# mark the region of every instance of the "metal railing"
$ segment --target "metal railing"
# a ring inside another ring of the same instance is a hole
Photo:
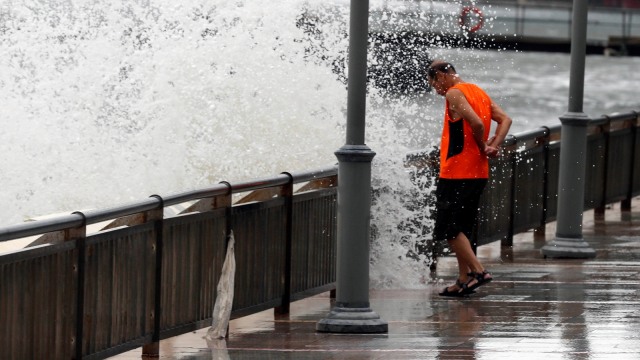
[[[481,210],[476,239],[478,246],[501,239],[503,245],[512,245],[513,235],[532,229],[544,232],[544,225],[556,219],[557,205],[561,126],[558,125],[520,133],[506,138],[504,145],[506,151],[505,156],[491,161],[491,179],[481,199]],[[631,198],[640,194],[640,120],[638,111],[598,117],[591,120],[588,127],[588,134],[586,160],[585,195],[584,209],[594,209],[598,212],[603,212],[606,204],[622,201],[622,210],[629,210]]]
[[[207,189],[163,197],[155,195],[143,201],[110,209],[74,213],[52,219],[25,223],[0,229],[0,241],[47,233],[38,243],[43,244],[0,256],[0,315],[3,325],[0,335],[0,347],[8,358],[40,358],[44,359],[103,358],[142,346],[146,354],[157,354],[159,340],[209,326],[226,249],[227,235],[234,230],[236,266],[233,318],[272,308],[286,314],[290,301],[335,289],[337,169],[331,168],[296,174],[284,173],[274,178],[231,184],[225,182]],[[163,218],[163,207],[195,201],[179,216]],[[109,220],[109,224],[96,233],[88,234],[87,226]],[[248,195],[232,204],[232,196],[249,192]]]

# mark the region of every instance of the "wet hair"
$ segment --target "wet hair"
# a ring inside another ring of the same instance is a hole
[[[437,72],[445,73],[449,73],[456,74],[456,71],[453,65],[449,63],[445,62],[441,62],[434,65],[432,65],[428,68],[427,73],[428,78],[431,79],[435,78]]]

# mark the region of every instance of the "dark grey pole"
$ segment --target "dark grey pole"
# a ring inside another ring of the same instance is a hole
[[[317,323],[316,329],[320,332],[351,333],[388,333],[388,324],[384,321],[370,308],[369,297],[369,234],[371,199],[371,162],[376,153],[364,144],[365,124],[367,55],[368,35],[368,0],[351,0],[348,81],[347,124],[346,144],[335,153],[339,162],[338,174],[337,265],[337,296],[335,306],[328,315]]]
[[[556,234],[556,238],[540,250],[545,257],[571,258],[590,258],[595,257],[595,251],[587,244],[582,235],[586,165],[587,135],[587,128],[590,117],[583,112],[584,81],[586,49],[586,38],[588,7],[587,0],[573,0],[573,9],[569,103],[569,108],[567,113],[560,117],[562,123],[558,199],[558,208]]]

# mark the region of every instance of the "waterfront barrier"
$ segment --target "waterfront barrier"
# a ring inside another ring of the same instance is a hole
[[[83,358],[100,359],[140,347],[147,356],[158,355],[160,340],[210,326],[215,298],[215,291],[222,267],[228,234],[233,228],[237,268],[232,319],[272,308],[281,313],[287,313],[291,301],[335,289],[336,265],[337,167],[332,167],[301,173],[284,173],[275,177],[231,184],[226,182],[204,189],[168,196],[153,195],[146,200],[105,210],[92,210],[0,228],[0,242],[42,234],[33,246],[0,256],[0,317],[4,325],[0,333],[0,347],[7,358],[41,358],[56,359]],[[500,240],[511,247],[514,234],[532,229],[542,232],[546,223],[556,219],[561,125],[556,125],[508,136],[503,145],[504,156],[491,160],[492,178],[482,197],[482,208],[474,240],[478,246]],[[608,204],[621,201],[623,211],[630,209],[631,198],[640,194],[640,112],[629,112],[602,116],[591,120],[588,127],[587,166],[584,207],[602,213]],[[429,151],[408,155],[407,165],[434,173]],[[165,208],[184,204],[185,209],[175,216],[165,216]]]
[[[540,235],[544,234],[545,224],[556,219],[561,143],[561,125],[559,124],[507,136],[502,146],[504,152],[500,158],[490,159],[491,177],[481,198],[479,218],[472,241],[476,247],[500,240],[503,246],[512,246],[513,235],[533,229]],[[595,209],[595,214],[603,214],[607,205],[620,201],[622,212],[630,210],[632,198],[640,194],[640,113],[634,111],[603,116],[589,120],[587,141],[584,210]],[[407,163],[421,171],[425,166],[431,176],[437,176],[437,154],[432,150],[412,153],[407,156]],[[435,251],[427,255],[436,259],[440,254]],[[434,203],[431,198],[425,203]]]
[[[24,223],[0,229],[0,242],[47,232],[45,243],[0,256],[0,315],[3,325],[0,335],[0,348],[8,359],[28,359],[104,358],[142,346],[144,354],[157,355],[159,340],[210,326],[217,284],[224,260],[227,236],[233,228],[237,268],[232,319],[271,308],[287,313],[290,301],[335,289],[337,169],[331,168],[296,174],[283,173],[277,177],[233,184],[224,182],[210,188],[164,197],[154,195],[143,201],[110,209],[81,212],[49,219]],[[162,208],[186,202],[190,206],[178,216],[164,218]],[[87,233],[88,226],[108,221],[99,232]]]
[[[545,224],[556,219],[558,188],[558,179],[560,163],[560,139],[561,125],[556,125],[509,136],[505,141],[506,156],[492,161],[493,170],[491,184],[482,196],[482,205],[477,235],[477,244],[482,245],[501,239],[503,246],[512,246],[513,235],[531,229],[544,232]],[[587,139],[584,210],[595,209],[597,213],[602,213],[608,204],[621,201],[621,211],[629,211],[631,198],[640,194],[640,124],[637,111],[603,116],[593,119],[589,122]]]

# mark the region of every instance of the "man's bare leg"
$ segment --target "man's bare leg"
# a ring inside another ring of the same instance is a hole
[[[454,239],[448,241],[451,248],[456,254],[459,267],[459,281],[471,288],[476,287],[481,280],[483,282],[490,281],[492,275],[483,273],[485,269],[484,268],[477,258],[471,247],[470,242],[464,233],[460,232]],[[471,278],[467,275],[470,273],[482,274],[482,277],[487,277],[482,280],[475,277]]]
[[[468,253],[470,251],[473,258],[476,259],[471,248],[468,240],[465,235],[461,232],[455,238],[448,241],[449,244],[457,259],[459,272],[457,283],[448,287],[448,292],[457,292],[463,289],[457,284],[460,283],[464,284],[469,281],[468,277],[468,273],[474,271],[471,266],[472,263]],[[464,246],[464,241],[468,246],[468,250]]]
[[[448,241],[451,248],[455,253],[459,263],[460,275],[466,277],[468,272],[471,271],[480,273],[485,270],[482,265],[478,260],[471,247],[469,240],[464,233],[460,232],[454,239]],[[461,263],[465,267],[461,266]],[[464,274],[462,273],[464,270]]]
[[[448,241],[452,251],[455,252],[458,263],[459,274],[457,283],[450,286],[445,290],[450,293],[454,293],[461,292],[463,288],[459,284],[465,284],[469,287],[473,287],[477,285],[479,281],[477,277],[470,277],[468,274],[473,272],[487,277],[486,281],[490,281],[490,274],[483,274],[484,268],[477,258],[471,247],[469,240],[461,231],[455,238]],[[480,280],[484,282],[486,280]]]

